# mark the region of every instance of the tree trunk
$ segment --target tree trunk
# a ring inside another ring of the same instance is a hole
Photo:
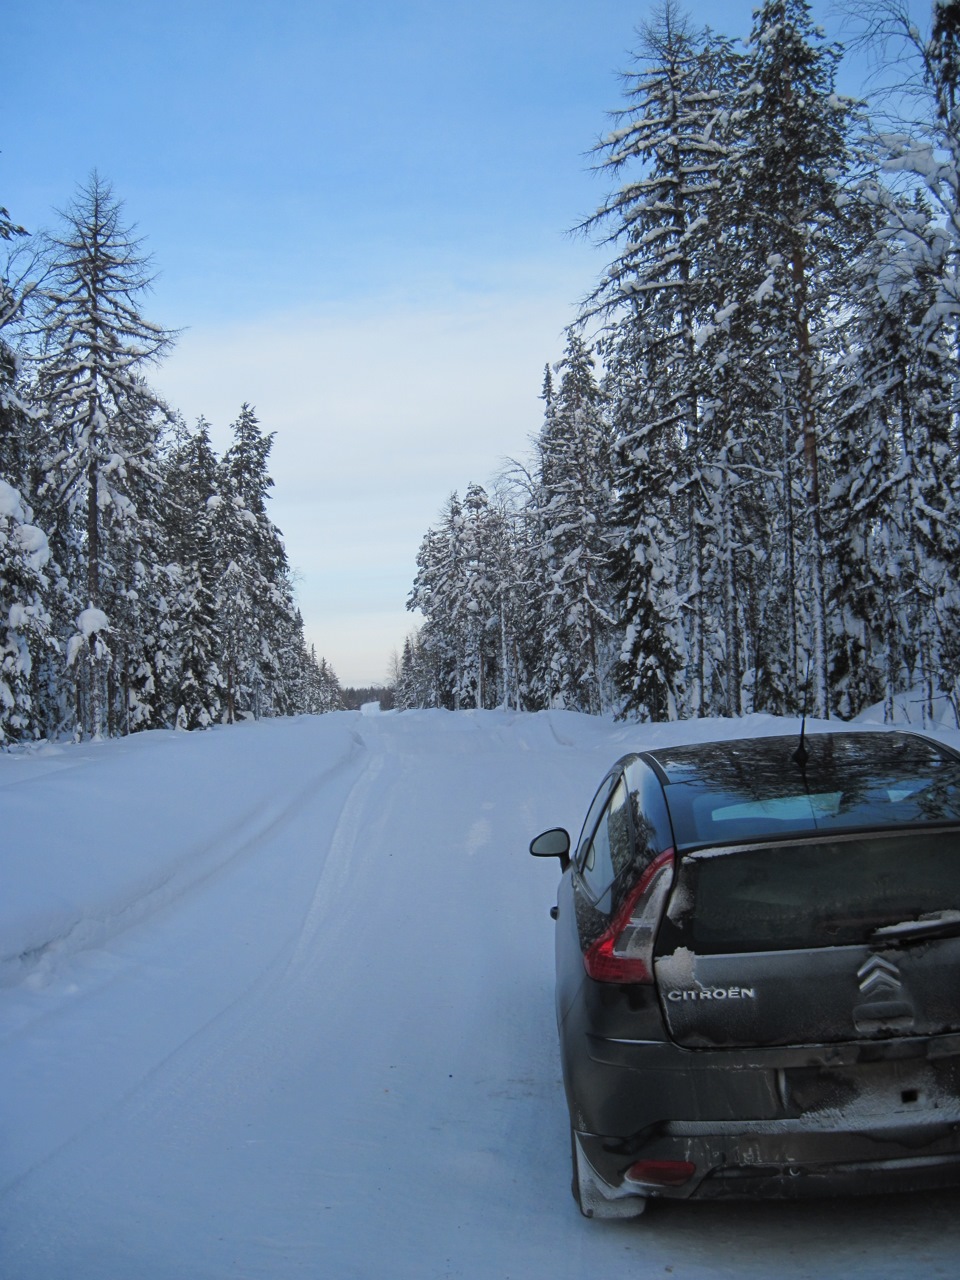
[[[797,389],[805,466],[810,545],[808,550],[813,630],[813,654],[816,694],[816,713],[825,719],[830,716],[823,547],[821,523],[817,422],[813,380],[813,362],[807,311],[807,286],[803,246],[795,242],[791,256],[791,269],[794,287],[794,309],[797,337]]]

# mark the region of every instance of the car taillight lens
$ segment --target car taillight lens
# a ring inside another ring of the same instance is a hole
[[[686,1161],[656,1160],[642,1160],[632,1165],[624,1176],[627,1181],[648,1185],[668,1187],[678,1187],[683,1185],[695,1175],[697,1169],[693,1163]]]
[[[617,983],[653,983],[653,950],[656,933],[673,877],[674,851],[668,848],[654,860],[628,895],[605,932],[589,946],[584,954],[584,962],[588,975],[598,981]]]

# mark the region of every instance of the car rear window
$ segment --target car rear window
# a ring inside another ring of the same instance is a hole
[[[792,758],[798,739],[775,739],[702,745],[655,755],[668,780],[664,788],[678,850],[750,840],[785,838],[805,833],[960,822],[960,762],[927,740],[902,735],[854,734],[812,738],[809,765],[802,771]]]
[[[903,923],[929,913],[960,910],[960,830],[945,830],[852,837],[696,853],[683,858],[657,950],[668,951],[685,944],[697,954],[780,950],[867,943],[876,928]]]

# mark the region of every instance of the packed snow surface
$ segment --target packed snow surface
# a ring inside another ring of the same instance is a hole
[[[558,823],[576,831],[601,775],[626,750],[670,742],[786,729],[770,718],[644,728],[557,712],[537,714],[427,712],[379,715],[353,713],[247,724],[195,734],[157,731],[117,741],[0,754],[3,837],[0,918],[0,1271],[1,1280],[413,1279],[581,1280],[588,1276],[786,1278],[955,1276],[960,1239],[957,1197],[949,1193],[896,1199],[785,1204],[658,1205],[636,1223],[589,1222],[579,1217],[569,1193],[569,1146],[553,1012],[553,922],[557,863],[527,856],[530,837]]]

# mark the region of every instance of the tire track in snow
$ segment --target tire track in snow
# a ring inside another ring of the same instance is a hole
[[[111,910],[86,913],[64,932],[45,939],[15,955],[0,956],[0,987],[14,985],[18,982],[42,982],[65,960],[82,951],[105,946],[122,934],[160,912],[175,906],[181,899],[229,873],[238,862],[255,854],[263,843],[278,834],[316,794],[317,789],[354,763],[352,754],[313,778],[281,803],[258,807],[243,814],[221,835],[185,856],[164,876],[136,897]]]
[[[164,904],[128,932],[127,953],[103,975],[98,969],[66,1001],[59,1000],[9,1035],[7,1074],[9,1079],[11,1055],[21,1037],[46,1036],[45,1023],[62,1031],[65,1009],[75,1022],[97,1014],[98,1001],[104,994],[124,1008],[116,988],[130,987],[127,1003],[133,1016],[146,1016],[158,982],[166,984],[171,992],[165,1037],[155,1037],[156,1059],[141,1064],[121,1082],[107,1070],[99,1095],[82,1104],[72,1103],[84,1116],[83,1123],[45,1148],[12,1173],[0,1163],[0,1198],[73,1147],[80,1146],[103,1126],[135,1124],[139,1115],[177,1107],[191,1087],[191,1074],[168,1082],[169,1097],[162,1094],[171,1068],[231,1022],[246,1004],[264,1005],[303,945],[303,934],[327,866],[329,848],[317,862],[306,911],[296,902],[296,924],[284,927],[279,944],[274,940],[262,967],[246,971],[217,1005],[214,989],[202,1010],[193,1010],[193,1018],[179,1016],[178,984],[184,991],[184,1002],[188,1005],[194,957],[202,944],[180,949],[164,940],[185,913],[196,908],[199,928],[223,915],[204,900],[223,891],[231,898],[232,878],[256,868],[258,853],[270,860],[270,877],[284,868],[274,855],[279,841],[293,835],[300,841],[316,839],[312,815],[356,788],[358,778],[349,776],[358,769],[362,779],[368,763],[363,742],[354,734],[355,749],[331,768],[326,768],[266,812],[254,833],[237,845],[229,857]],[[232,1039],[219,1054],[211,1051],[210,1071],[230,1050]],[[303,851],[287,856],[293,870],[304,861]],[[144,964],[143,933],[155,940]],[[217,956],[217,975],[222,975],[230,962]],[[240,1037],[255,1015],[251,1015],[238,1022]],[[116,1018],[117,1004],[113,1004],[110,1017]]]
[[[136,1093],[123,1103],[125,1125],[142,1115],[178,1110],[186,1096],[195,1100],[204,1089],[212,1094],[235,1093],[250,1076],[264,1078],[285,1054],[282,1023],[299,1018],[295,1012],[304,986],[312,983],[323,962],[317,953],[325,930],[334,917],[336,897],[350,879],[352,842],[348,834],[354,827],[383,761],[364,755],[359,776],[352,781],[322,859],[309,904],[297,928],[268,969],[180,1045],[139,1083]],[[319,807],[320,796],[313,796],[308,807]]]
[[[58,965],[79,952],[104,945],[229,870],[238,861],[251,854],[303,806],[328,777],[335,777],[341,769],[349,769],[364,743],[356,732],[351,732],[348,752],[334,763],[307,777],[294,793],[282,792],[278,800],[259,798],[252,806],[248,805],[229,824],[199,841],[172,829],[171,839],[183,838],[184,848],[142,875],[141,881],[118,885],[113,902],[107,899],[65,915],[57,911],[39,912],[32,936],[18,938],[16,949],[0,955],[0,989],[28,981],[40,986],[50,978]],[[56,927],[56,931],[40,933],[38,929]]]

